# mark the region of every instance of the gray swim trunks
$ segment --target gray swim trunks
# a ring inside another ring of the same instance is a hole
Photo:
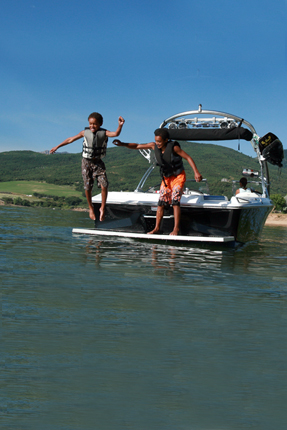
[[[108,187],[108,181],[104,162],[101,160],[94,160],[82,158],[82,175],[84,183],[84,190],[92,190],[95,180],[97,180],[97,184],[98,188],[104,187]]]

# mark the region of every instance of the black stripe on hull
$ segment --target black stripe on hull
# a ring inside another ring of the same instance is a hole
[[[181,212],[180,235],[187,236],[234,236],[238,242],[245,242],[258,239],[260,235],[266,219],[272,208],[263,206],[262,207],[223,209],[209,208],[181,207]],[[155,226],[156,214],[156,207],[153,208],[149,205],[107,204],[106,211],[105,220],[101,222],[95,221],[95,228],[103,230],[110,230],[134,233],[146,233],[152,230]],[[161,233],[168,234],[173,230],[174,221],[173,216],[173,208],[165,209],[164,218],[161,225]],[[95,212],[98,220],[100,204],[95,203],[94,206]]]

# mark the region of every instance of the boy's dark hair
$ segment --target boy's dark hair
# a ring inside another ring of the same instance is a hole
[[[167,129],[163,128],[159,128],[155,130],[154,134],[155,136],[159,136],[163,138],[164,140],[169,139],[169,133]]]
[[[244,186],[242,187],[246,187],[247,183],[247,179],[244,177],[243,176],[240,180],[240,183]]]
[[[92,118],[96,119],[100,126],[103,124],[103,119],[102,115],[96,112],[94,112],[90,114],[88,118],[88,121],[91,117]]]

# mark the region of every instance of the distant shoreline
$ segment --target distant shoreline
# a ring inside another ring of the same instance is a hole
[[[266,226],[274,226],[287,227],[287,214],[280,213],[276,213],[272,212],[268,217],[265,223]]]

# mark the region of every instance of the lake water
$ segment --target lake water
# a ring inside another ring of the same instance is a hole
[[[287,228],[265,227],[260,244],[250,244],[239,249],[162,245],[111,238],[100,239],[72,234],[72,227],[93,227],[86,213],[28,208],[0,207],[0,266],[2,310],[1,333],[0,429],[83,430],[97,429],[126,430],[216,430],[259,429],[282,430],[287,428],[287,359],[287,308],[286,304],[287,282]]]

